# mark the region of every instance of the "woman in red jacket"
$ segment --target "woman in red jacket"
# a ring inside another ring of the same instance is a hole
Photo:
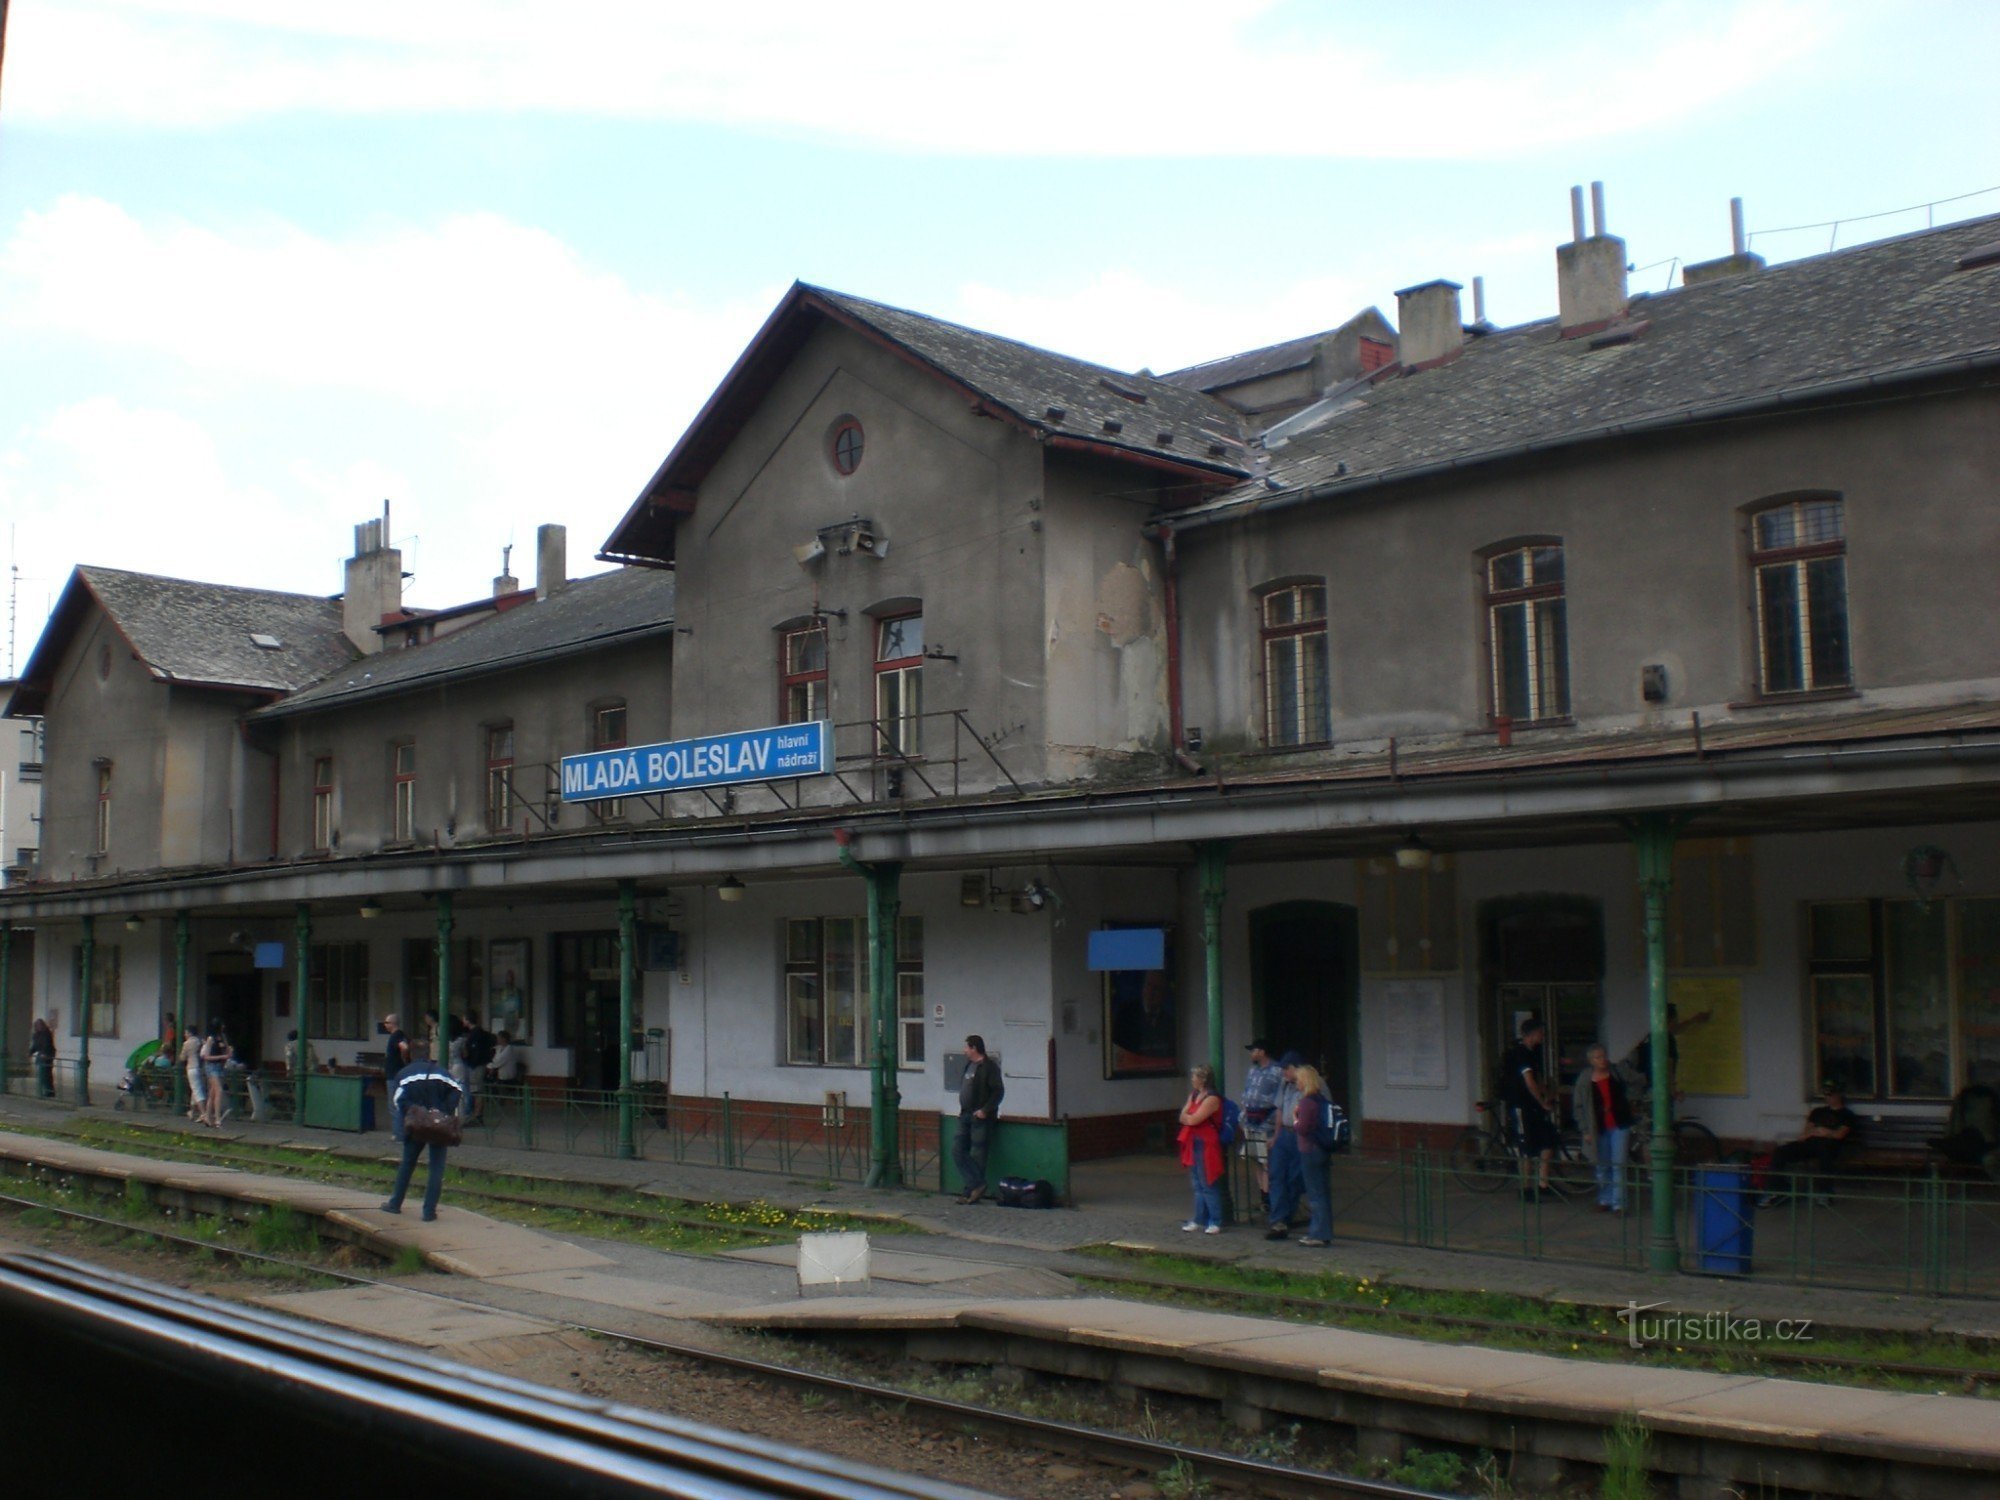
[[[1219,1183],[1226,1166],[1218,1132],[1222,1114],[1222,1099],[1215,1089],[1213,1072],[1208,1065],[1199,1065],[1190,1070],[1191,1095],[1179,1113],[1181,1163],[1188,1168],[1193,1192],[1193,1217],[1181,1227],[1185,1232],[1221,1233],[1223,1213]]]

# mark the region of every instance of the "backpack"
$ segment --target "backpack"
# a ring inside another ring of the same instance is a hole
[[[1346,1152],[1351,1146],[1351,1124],[1343,1107],[1322,1095],[1320,1099],[1321,1117],[1315,1129],[1315,1144],[1321,1149],[1331,1153]]]
[[[495,1037],[483,1028],[474,1028],[465,1039],[464,1050],[466,1065],[471,1069],[482,1069],[490,1064],[495,1054]]]
[[[1219,1144],[1225,1149],[1230,1148],[1239,1136],[1241,1124],[1241,1112],[1237,1102],[1224,1096],[1221,1101],[1221,1107],[1217,1130]]]
[[[1045,1180],[1032,1180],[1011,1176],[999,1179],[995,1189],[995,1199],[998,1206],[1037,1209],[1052,1209],[1056,1203],[1056,1195],[1053,1185]]]

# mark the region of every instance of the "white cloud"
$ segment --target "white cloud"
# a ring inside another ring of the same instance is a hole
[[[920,152],[1129,156],[1484,157],[1662,128],[1751,90],[1826,47],[1849,19],[1835,0],[1738,0],[1730,9],[1667,2],[1614,11],[1595,3],[1546,15],[1515,11],[1518,38],[1501,59],[1460,45],[1445,17],[1425,11],[1398,34],[1398,58],[1376,41],[1382,17],[1344,8],[1302,18],[1271,0],[1158,0],[1143,9],[1116,3],[1017,4],[1004,12],[912,0],[839,7],[808,0],[709,9],[644,0],[576,0],[556,11],[514,0],[352,0],[344,6],[297,7],[238,0],[21,0],[9,55],[10,112],[25,120],[201,127],[277,113],[404,114],[547,112],[719,123]]]

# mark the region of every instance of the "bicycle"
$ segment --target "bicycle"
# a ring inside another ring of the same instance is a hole
[[[1710,1165],[1722,1160],[1723,1150],[1719,1139],[1711,1129],[1694,1117],[1677,1114],[1673,1117],[1674,1164],[1676,1168]],[[1637,1117],[1628,1158],[1632,1165],[1642,1167],[1650,1166],[1651,1121],[1650,1108],[1635,1101],[1634,1110]]]
[[[1451,1149],[1448,1168],[1461,1185],[1474,1192],[1492,1192],[1527,1179],[1527,1159],[1509,1111],[1493,1100],[1476,1100],[1475,1109],[1483,1118],[1481,1123],[1466,1127]],[[1551,1164],[1550,1187],[1560,1193],[1591,1177],[1591,1165],[1582,1155],[1578,1139],[1573,1130],[1563,1129]]]

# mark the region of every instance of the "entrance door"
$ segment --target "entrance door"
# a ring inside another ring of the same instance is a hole
[[[1486,1087],[1496,1087],[1499,1056],[1516,1039],[1522,1017],[1540,1015],[1547,1027],[1546,1080],[1566,1110],[1569,1092],[1589,1047],[1602,1039],[1601,999],[1604,952],[1601,907],[1589,898],[1552,895],[1491,900],[1480,907],[1483,984],[1487,999],[1482,1018],[1482,1043],[1487,1060]]]
[[[204,1030],[212,1020],[224,1024],[238,1057],[246,1067],[257,1067],[262,1059],[262,976],[254,969],[251,955],[236,951],[219,951],[208,953],[204,967],[205,983],[202,1011],[188,1016],[189,1027]]]
[[[573,1048],[573,1080],[580,1089],[609,1090],[618,1087],[619,970],[618,933],[610,931],[554,935],[553,942],[553,1044]]]
[[[1331,902],[1297,901],[1261,908],[1250,913],[1254,1027],[1282,1051],[1295,1049],[1320,1071],[1335,1097],[1357,1121],[1360,1115],[1358,1020],[1358,950],[1355,908]]]

